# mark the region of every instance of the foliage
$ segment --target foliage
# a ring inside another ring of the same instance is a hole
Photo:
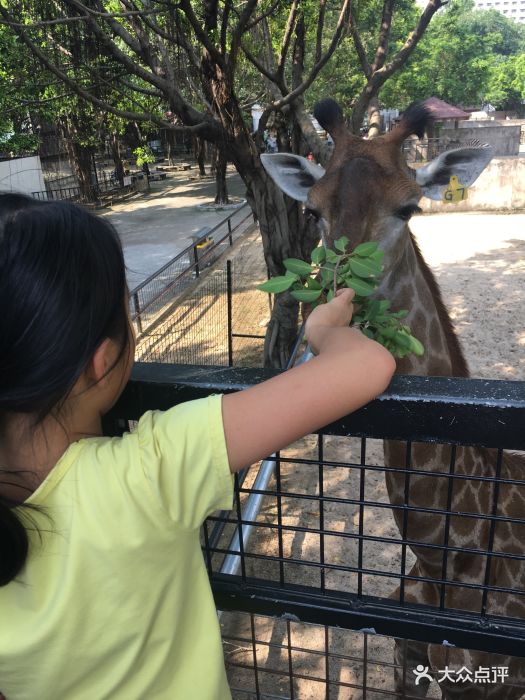
[[[4,134],[0,136],[0,152],[6,152],[14,155],[15,156],[31,153],[37,150],[40,142],[38,135],[28,134]]]
[[[510,57],[494,64],[491,68],[491,73],[487,91],[485,94],[485,100],[500,110],[512,110],[517,112],[519,116],[525,115],[525,51],[516,57]]]
[[[136,163],[137,167],[142,168],[143,165],[152,163],[155,161],[155,157],[151,149],[147,146],[142,146],[136,148],[133,152],[136,159]]]
[[[359,245],[350,253],[345,252],[349,241],[345,236],[334,242],[337,252],[324,246],[320,246],[313,250],[311,257],[312,264],[294,258],[283,260],[287,273],[283,276],[277,276],[258,286],[259,290],[270,293],[280,293],[289,290],[296,300],[314,305],[331,300],[337,290],[342,287],[352,288],[356,293],[355,302],[358,306],[358,313],[352,318],[352,324],[360,329],[366,336],[379,342],[397,357],[401,358],[411,353],[422,356],[424,349],[420,341],[411,335],[410,328],[400,322],[408,313],[405,309],[392,313],[390,300],[371,298],[378,286],[383,268],[382,262],[384,253],[379,249],[377,242],[366,242]]]
[[[434,18],[432,30],[425,34],[402,71],[384,86],[380,96],[381,102],[385,107],[397,107],[435,95],[448,102],[465,106],[480,106],[485,102],[490,102],[498,106],[502,105],[510,94],[511,88],[505,93],[501,83],[507,83],[507,74],[512,73],[516,58],[525,48],[525,29],[495,10],[476,10],[472,0],[452,0],[446,8]],[[494,91],[498,92],[498,97],[494,99]]]

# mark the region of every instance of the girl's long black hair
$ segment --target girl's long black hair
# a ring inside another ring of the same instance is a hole
[[[120,348],[119,359],[130,349],[127,310],[125,267],[120,240],[114,228],[106,221],[71,203],[50,201],[42,202],[23,195],[0,193],[0,437],[5,419],[11,414],[29,414],[38,422],[61,406],[104,338],[116,339]],[[28,536],[20,516],[23,506],[0,496],[0,586],[7,584],[15,578],[25,564],[28,551]],[[9,465],[0,464],[0,473],[9,473]]]

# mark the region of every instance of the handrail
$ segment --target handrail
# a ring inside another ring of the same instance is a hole
[[[235,210],[225,218],[201,236],[189,246],[180,252],[133,289],[130,292],[130,296],[137,293],[144,287],[178,260],[192,252],[196,245],[217,230],[221,226],[235,215],[245,208],[249,206],[247,202]],[[231,233],[233,233],[234,228],[212,246],[211,245],[207,253],[216,247]],[[250,216],[248,214],[235,228],[236,228]],[[187,268],[191,269],[191,265]],[[183,274],[187,271],[186,269]]]

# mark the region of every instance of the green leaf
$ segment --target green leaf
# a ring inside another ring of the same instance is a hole
[[[381,273],[381,268],[377,263],[368,259],[355,259],[351,258],[349,261],[352,274],[362,278],[375,277]]]
[[[322,281],[324,284],[328,284],[332,282],[333,280],[333,270],[324,268],[321,271],[321,277]]]
[[[316,279],[309,277],[306,282],[308,289],[315,290],[321,290],[324,288],[323,287]]]
[[[298,259],[292,258],[284,259],[283,263],[286,269],[291,272],[295,273],[301,276],[309,275],[314,271],[311,265],[305,261]]]
[[[296,280],[293,276],[277,276],[257,286],[259,290],[270,293],[279,293],[283,292],[287,290],[293,285]]]
[[[372,300],[367,306],[365,317],[372,321],[376,317],[379,312],[380,302],[377,300]]]
[[[341,252],[345,252],[347,247],[349,243],[349,239],[345,236],[343,236],[335,241],[334,244],[335,248]]]
[[[370,284],[360,279],[351,277],[347,277],[345,281],[347,287],[354,289],[357,294],[361,296],[368,296],[374,292],[375,288]]]
[[[368,257],[372,255],[378,249],[378,244],[375,242],[368,242],[362,243],[355,247],[351,253],[362,257]]]
[[[411,335],[409,336],[410,340],[410,349],[414,354],[418,356],[422,356],[425,352],[424,347],[420,341],[416,338]]]
[[[385,327],[379,329],[379,333],[385,338],[389,339],[393,338],[397,330],[393,327]]]
[[[382,250],[378,250],[371,255],[370,254],[369,259],[379,263],[380,264],[382,264],[384,256],[384,252]]]
[[[285,274],[286,277],[291,277],[295,280],[299,280],[300,278],[301,277],[297,274],[288,270],[287,270]]]
[[[399,347],[409,350],[411,349],[411,337],[404,332],[396,331],[394,335],[394,340]]]
[[[330,289],[327,294],[327,302],[330,302],[334,297],[334,293],[332,289]]]
[[[311,259],[313,263],[318,265],[322,263],[326,258],[326,250],[323,246],[319,246],[313,250],[311,255]]]
[[[384,313],[390,309],[391,303],[389,300],[381,300],[379,303],[379,313],[383,314]]]
[[[301,290],[295,290],[291,292],[292,296],[299,301],[304,302],[312,302],[318,300],[322,293],[322,290],[315,290],[303,289]]]
[[[339,259],[340,255],[339,257],[336,252],[331,249],[327,249],[326,252],[326,260],[329,262],[336,263]]]

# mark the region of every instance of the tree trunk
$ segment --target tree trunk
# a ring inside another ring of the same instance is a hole
[[[205,140],[195,137],[193,142],[194,156],[197,161],[199,169],[199,175],[202,177],[206,176],[205,165]]]
[[[306,226],[302,212],[302,204],[284,196],[262,166],[255,142],[245,122],[230,81],[232,77],[212,62],[205,51],[203,55],[203,84],[208,101],[217,111],[217,117],[227,129],[229,137],[218,144],[218,149],[234,163],[247,188],[255,208],[255,214],[259,222],[265,259],[269,274],[273,276],[285,274],[283,259],[294,257],[309,260],[311,251],[319,241],[316,226]],[[289,293],[275,294],[275,302],[265,341],[265,366],[285,368],[296,340],[299,304]]]
[[[111,135],[110,145],[112,157],[115,165],[115,174],[118,181],[121,187],[125,186],[124,185],[124,169],[123,162],[121,157],[120,148],[120,143],[118,135],[115,131]]]
[[[171,166],[175,165],[175,155],[176,151],[173,150],[176,145],[176,133],[167,129],[166,134],[166,142],[167,150],[168,164]]]
[[[140,132],[138,126],[135,121],[127,123],[123,137],[123,139],[126,144],[131,150],[133,152],[137,148],[142,145],[142,142]]]
[[[373,139],[381,134],[381,118],[378,99],[379,98],[375,97],[370,100],[368,107],[368,138]]]
[[[283,275],[285,271],[282,260],[291,257],[309,260],[311,252],[318,243],[319,237],[315,225],[306,224],[302,211],[301,204],[283,195],[259,164],[248,169],[243,178],[247,185],[259,224],[263,245],[264,254],[270,276]],[[266,334],[264,352],[264,366],[285,368],[297,339],[299,303],[287,292],[276,295],[271,317]]]
[[[223,148],[217,148],[216,151],[215,171],[216,189],[216,196],[214,202],[219,205],[229,204],[226,178],[227,162],[227,158]]]
[[[78,181],[80,192],[80,200],[84,202],[92,202],[96,201],[97,195],[93,170],[93,148],[79,144],[77,129],[73,119],[69,117],[65,117],[61,119],[60,126],[64,139],[71,167]]]

